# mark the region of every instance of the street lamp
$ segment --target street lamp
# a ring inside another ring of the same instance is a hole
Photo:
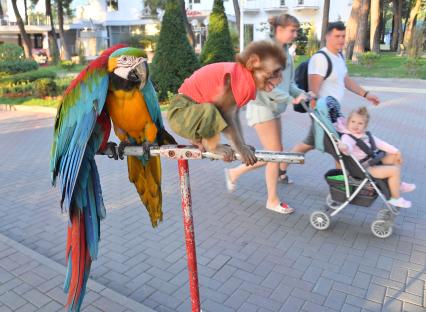
[[[240,53],[243,51],[244,47],[244,22],[243,18],[244,12],[243,5],[244,7],[244,1],[246,0],[240,0],[240,39],[239,45],[240,49]]]

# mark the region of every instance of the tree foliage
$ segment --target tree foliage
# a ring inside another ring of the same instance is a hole
[[[185,78],[189,77],[200,65],[193,49],[188,40],[185,29],[183,16],[177,0],[168,0],[165,9],[165,13],[163,17],[162,24],[157,46],[157,51],[154,57],[152,65],[152,73],[153,79],[158,89],[160,99],[166,99],[168,92],[176,93]]]
[[[226,62],[234,60],[234,50],[232,44],[228,23],[223,4],[223,0],[214,0],[213,9],[209,19],[209,27],[207,40],[203,48],[200,56],[200,60],[203,65],[218,62]]]

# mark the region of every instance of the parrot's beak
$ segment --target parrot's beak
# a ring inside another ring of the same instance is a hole
[[[145,59],[141,58],[141,61],[135,66],[133,68],[129,73],[127,78],[129,81],[136,82],[140,82],[140,88],[143,88],[147,80],[148,74],[148,67]]]
[[[131,65],[133,66],[125,67],[119,67],[115,68],[114,73],[116,75],[131,82],[140,83],[141,87],[141,88],[145,85],[148,75],[148,67],[145,58],[140,57],[136,60],[138,61]]]

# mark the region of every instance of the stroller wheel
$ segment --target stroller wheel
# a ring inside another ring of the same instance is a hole
[[[326,198],[326,204],[330,209],[335,210],[337,209],[340,204],[332,199],[331,194],[328,194]]]
[[[375,220],[371,225],[371,230],[374,235],[379,238],[383,238],[382,239],[389,237],[392,234],[393,230],[392,226],[389,223],[389,222],[382,220]]]
[[[377,219],[382,220],[388,221],[392,219],[392,214],[390,210],[386,208],[382,208],[384,209],[380,209],[377,214]]]
[[[315,211],[311,214],[310,218],[310,222],[313,227],[318,230],[325,230],[329,227],[331,222],[328,214],[322,211]]]

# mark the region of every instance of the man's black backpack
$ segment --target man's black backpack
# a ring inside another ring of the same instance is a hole
[[[298,87],[304,91],[308,91],[308,66],[310,58],[308,60],[298,65],[298,66],[295,70],[295,76],[294,80]],[[315,54],[319,53],[324,55],[328,63],[326,75],[324,78],[324,80],[328,78],[330,75],[332,71],[332,63],[330,58],[327,54],[327,53],[321,50],[320,50],[315,53]],[[301,104],[295,104],[297,105],[293,105],[294,110],[301,113],[306,113],[306,111]]]

